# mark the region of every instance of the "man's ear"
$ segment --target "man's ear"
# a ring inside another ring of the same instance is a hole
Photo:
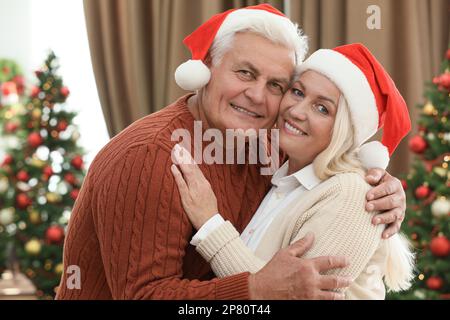
[[[209,68],[211,68],[212,64],[212,58],[210,54],[208,52],[208,54],[205,59],[204,62],[205,65]]]

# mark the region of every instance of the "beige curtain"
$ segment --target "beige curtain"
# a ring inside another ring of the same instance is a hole
[[[321,47],[329,48],[346,43],[361,42],[368,46],[391,74],[410,107],[413,123],[417,113],[415,105],[422,102],[423,83],[436,73],[448,45],[449,35],[449,0],[291,0],[285,8],[286,1],[202,0],[84,0],[85,13],[92,59],[99,95],[110,136],[113,136],[138,118],[159,110],[184,93],[174,82],[173,74],[179,64],[189,58],[189,52],[182,44],[182,39],[213,14],[232,8],[267,2],[282,10],[289,8],[290,17],[302,27],[310,39],[310,52]],[[409,159],[407,144],[403,143],[391,161],[390,171],[395,174],[403,172]],[[369,16],[366,12],[368,5],[378,5],[381,13],[381,30],[369,30],[366,26],[366,21]]]

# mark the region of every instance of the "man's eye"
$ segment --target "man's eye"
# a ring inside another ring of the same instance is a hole
[[[271,88],[272,88],[281,93],[284,93],[284,88],[278,83],[274,82],[270,84]]]
[[[252,78],[253,76],[253,75],[250,71],[246,70],[239,70],[238,73],[244,77],[247,78]]]
[[[318,105],[317,108],[317,110],[321,113],[325,115],[328,115],[329,113],[328,109],[324,106],[322,105]]]

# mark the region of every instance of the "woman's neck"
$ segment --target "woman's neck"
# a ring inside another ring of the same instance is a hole
[[[305,162],[307,161],[302,161],[297,159],[293,159],[289,158],[288,170],[287,175],[288,176],[302,169],[308,165],[310,164]]]

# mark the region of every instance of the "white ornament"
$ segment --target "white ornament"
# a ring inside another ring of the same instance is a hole
[[[442,138],[446,141],[450,142],[450,132],[444,134],[444,138]]]
[[[435,139],[435,137],[434,133],[428,133],[427,138],[431,141]]]
[[[5,226],[11,224],[14,220],[14,212],[15,212],[14,208],[8,208],[0,210],[0,224]]]
[[[432,203],[431,210],[434,217],[439,218],[448,215],[450,212],[450,201],[445,198],[439,198]]]

